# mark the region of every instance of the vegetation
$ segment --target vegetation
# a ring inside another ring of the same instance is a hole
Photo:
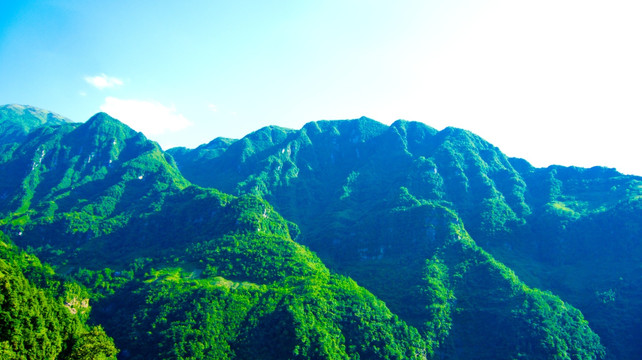
[[[30,132],[46,124],[48,126],[57,126],[71,121],[59,115],[45,110],[29,106],[19,105],[0,105],[0,149],[4,145],[22,142]]]
[[[84,288],[76,283],[65,282],[55,275],[51,267],[43,266],[36,257],[16,249],[5,235],[0,232],[0,354],[3,359],[52,359],[56,358],[75,359],[114,359],[117,352],[112,339],[108,337],[100,326],[87,326],[86,321],[90,311],[88,293]]]
[[[12,202],[4,204],[3,227],[14,236],[19,244],[54,264],[54,269],[76,279],[89,289],[89,296],[95,303],[90,320],[104,327],[121,350],[120,358],[173,358],[178,359],[261,358],[424,358],[431,354],[420,334],[391,313],[383,303],[351,280],[331,273],[315,255],[291,239],[299,234],[297,226],[285,220],[265,201],[255,196],[236,197],[190,185],[179,173],[171,157],[166,156],[156,145],[105,114],[97,114],[85,124],[35,130],[0,166],[13,176],[3,179],[2,187]],[[103,334],[92,329],[78,338],[74,354],[89,354],[88,349],[100,347]]]
[[[639,247],[642,181],[607,169],[533,168],[523,160],[506,158],[499,150],[473,134],[453,127],[438,131],[422,124],[400,121],[389,127],[368,119],[313,122],[298,131],[269,126],[239,140],[217,139],[194,150],[181,148],[163,152],[158,145],[102,112],[82,124],[45,122],[27,129],[22,140],[1,145],[0,163],[0,227],[23,251],[7,244],[1,272],[12,288],[25,288],[6,303],[24,310],[3,313],[0,328],[15,338],[0,339],[1,349],[9,356],[29,358],[35,342],[46,344],[42,357],[81,358],[99,354],[124,359],[232,359],[236,358],[347,359],[623,359],[641,356],[637,340],[640,327]],[[26,115],[8,109],[14,124]],[[46,342],[41,338],[45,327],[55,330]],[[12,330],[31,323],[28,331]]]
[[[281,280],[264,284],[230,280],[209,265],[208,271],[196,278],[191,273],[162,270],[158,277],[150,277],[145,281],[134,281],[97,305],[96,320],[104,324],[107,330],[115,334],[117,342],[129,358],[136,359],[155,354],[160,358],[191,359],[261,358],[272,359],[295,358],[423,358],[427,350],[418,332],[393,316],[383,303],[350,280],[326,273],[304,277],[288,276]],[[124,327],[130,331],[118,331]]]
[[[220,146],[205,157],[202,147],[192,150],[170,150],[184,174],[197,184],[214,187],[233,194],[258,193],[301,228],[300,241],[318,253],[325,263],[356,280],[382,299],[402,319],[426,333],[444,356],[455,358],[467,352],[481,358],[479,338],[485,341],[489,359],[502,348],[520,349],[510,356],[523,357],[539,351],[564,358],[557,350],[525,349],[515,337],[503,338],[504,328],[475,323],[495,340],[487,339],[476,330],[457,332],[459,322],[471,323],[472,318],[489,319],[503,313],[536,314],[511,306],[511,301],[497,301],[498,310],[489,307],[463,318],[449,303],[460,304],[461,296],[481,301],[478,287],[457,288],[461,282],[449,280],[443,259],[435,257],[447,237],[447,231],[438,229],[448,222],[463,222],[462,239],[469,238],[499,261],[482,261],[487,276],[506,264],[530,285],[550,290],[579,307],[602,338],[610,357],[626,359],[642,356],[636,339],[642,324],[637,316],[642,288],[635,286],[640,252],[638,216],[634,214],[640,200],[641,179],[601,168],[583,169],[554,166],[546,169],[535,169],[522,159],[509,159],[495,147],[470,132],[453,128],[438,131],[420,123],[399,121],[388,127],[365,118],[352,121],[310,123],[298,131],[287,131],[281,137],[272,136],[274,128],[262,129],[238,141]],[[550,303],[556,296],[530,288],[523,294],[548,300],[528,300],[538,304]],[[550,319],[553,312],[541,310],[548,315],[535,316],[550,329],[546,333],[562,334]],[[470,263],[471,253],[460,253],[452,262]],[[593,336],[587,336],[585,345],[601,354]],[[609,308],[615,299],[623,308],[617,317]],[[525,332],[523,338],[549,336]],[[491,278],[478,279],[485,286],[493,283]],[[431,260],[430,271],[426,277],[425,262]],[[574,316],[579,329],[584,320]],[[459,348],[456,352],[448,352],[447,346]],[[556,336],[557,343],[568,342]]]

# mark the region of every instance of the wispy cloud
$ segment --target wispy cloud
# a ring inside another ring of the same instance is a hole
[[[96,76],[87,76],[84,78],[86,82],[95,87],[99,89],[110,88],[119,86],[123,85],[123,81],[119,78],[108,76],[104,73]]]
[[[156,101],[149,101],[129,99],[120,99],[112,97],[107,97],[103,105],[101,105],[100,110],[125,123],[134,129],[142,132],[147,135],[158,135],[167,132],[172,132],[180,130],[193,124],[179,113],[173,105],[168,107]]]
[[[209,104],[208,106],[209,110],[213,112],[217,112],[219,111],[218,106],[213,104]]]

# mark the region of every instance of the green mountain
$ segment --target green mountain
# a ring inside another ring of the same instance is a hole
[[[272,127],[264,128],[237,141],[215,142],[214,151],[205,146],[193,150],[170,149],[182,173],[192,182],[234,194],[255,194],[266,198],[281,214],[301,226],[300,242],[309,246],[332,268],[350,276],[382,299],[400,318],[439,340],[439,352],[447,358],[514,358],[525,357],[581,358],[565,353],[590,337],[577,342],[560,339],[559,334],[572,334],[561,325],[552,325],[550,317],[579,328],[584,326],[578,311],[551,294],[526,287],[502,264],[507,265],[531,286],[552,291],[582,310],[607,349],[609,358],[637,358],[642,356],[640,310],[642,289],[639,285],[641,179],[604,168],[583,169],[554,166],[544,169],[534,168],[524,160],[505,157],[500,150],[469,131],[451,128],[438,131],[421,123],[398,121],[389,127],[367,118],[348,121],[325,121],[310,123],[298,131]],[[451,217],[462,220],[458,228],[460,246],[471,250],[447,257],[443,255],[453,239],[434,229]],[[540,320],[538,336],[531,333],[517,315],[526,312]],[[442,286],[442,300],[421,296],[436,282]],[[435,303],[442,303],[441,330],[434,330]],[[559,302],[560,306],[530,306],[531,296],[547,298],[539,304]],[[569,322],[553,314],[563,308],[578,316]],[[435,261],[442,275],[425,275]],[[556,344],[540,350],[533,344]],[[506,292],[505,287],[524,291]]]
[[[168,359],[285,358],[424,358],[433,354],[433,349],[416,329],[402,321],[379,300],[352,280],[329,271],[313,253],[293,240],[300,233],[297,226],[285,220],[263,199],[250,195],[237,197],[192,185],[182,177],[170,156],[162,152],[157,145],[106,114],[99,113],[83,124],[70,123],[57,126],[43,126],[29,133],[23,142],[3,153],[0,170],[6,176],[0,179],[0,227],[20,246],[51,264],[56,273],[80,282],[89,289],[93,308],[89,322],[102,325],[120,350],[119,359],[163,358]],[[0,325],[14,321],[10,314]],[[26,356],[25,351],[18,351],[16,356]]]
[[[48,122],[29,128],[22,140],[7,143],[0,152],[0,228],[24,252],[14,249],[4,273],[32,293],[42,292],[56,310],[35,323],[67,324],[71,307],[81,325],[59,336],[64,346],[42,358],[65,358],[76,347],[78,359],[94,345],[109,358],[119,349],[118,359],[581,359],[634,358],[640,352],[637,271],[640,180],[608,169],[534,168],[523,160],[506,158],[498,149],[471,133],[451,128],[439,131],[419,123],[399,121],[390,127],[369,119],[309,123],[301,131],[268,126],[239,140],[219,138],[196,149],[177,148],[164,153],[157,144],[102,112],[83,123]],[[27,357],[26,350],[0,337],[0,346],[15,358]],[[0,321],[0,330],[29,315],[6,311]],[[36,327],[23,334],[6,330],[17,339],[37,337],[43,332]],[[25,270],[22,258],[40,266],[38,271]],[[87,298],[92,311],[80,305]]]
[[[66,281],[55,275],[51,267],[44,265],[34,256],[17,249],[4,234],[0,233],[0,354],[2,359],[114,359],[117,352],[112,339],[108,337],[100,326],[89,327],[86,323],[91,308],[87,290],[76,283]]]
[[[12,143],[20,143],[32,131],[46,124],[47,126],[58,125],[70,122],[70,120],[59,115],[45,110],[34,107],[14,104],[0,106],[0,146]]]
[[[80,256],[86,251],[101,251],[91,240],[97,237],[110,235],[127,226],[132,219],[136,219],[159,210],[167,197],[178,192],[189,185],[159,146],[107,115],[101,112],[82,124],[73,123],[55,127],[42,127],[32,132],[0,165],[2,172],[9,175],[0,180],[0,198],[5,199],[0,208],[0,225],[4,225],[6,232],[20,238],[19,243],[36,248],[55,246],[54,252],[63,249],[68,257],[72,253]]]

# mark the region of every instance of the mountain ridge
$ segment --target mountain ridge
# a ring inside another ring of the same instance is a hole
[[[176,157],[179,168],[193,182],[222,189],[233,194],[253,193],[264,197],[282,213],[302,228],[302,242],[318,252],[324,261],[357,280],[387,302],[395,312],[404,313],[404,297],[394,298],[382,284],[395,278],[384,281],[370,280],[372,274],[362,270],[364,259],[386,267],[386,254],[394,254],[394,239],[385,240],[385,220],[389,215],[381,210],[433,202],[452,209],[460,216],[475,242],[513,267],[531,283],[561,292],[589,311],[614,349],[624,359],[639,353],[632,341],[623,346],[617,338],[626,335],[609,336],[607,315],[594,310],[600,306],[596,295],[609,283],[592,270],[586,250],[576,251],[576,247],[586,249],[603,261],[613,261],[596,241],[588,246],[579,240],[567,241],[572,231],[585,231],[578,220],[592,218],[615,211],[630,198],[636,199],[642,178],[622,175],[613,169],[598,167],[589,169],[555,166],[538,169],[521,159],[507,157],[496,147],[471,132],[451,127],[438,131],[422,123],[399,121],[387,126],[364,118],[351,121],[312,122],[293,132],[279,144],[270,143],[264,150],[241,158],[237,153],[220,150],[217,157],[192,161],[199,155],[184,153]],[[525,265],[530,262],[545,275],[544,266],[553,267],[559,276],[563,257],[576,269],[593,275],[582,280],[596,282],[597,291],[573,290],[576,286],[552,277],[537,275]],[[637,296],[630,292],[626,299],[627,311],[634,312]],[[621,318],[629,330],[640,325],[629,319]],[[246,142],[245,149],[252,149],[252,138],[245,137],[235,144]],[[409,225],[388,225],[397,233]],[[364,134],[358,132],[364,123]],[[640,231],[629,226],[634,234]],[[236,164],[234,168],[222,164]],[[634,259],[626,261],[634,266]]]
[[[184,179],[169,156],[156,144],[105,114],[98,114],[85,123],[45,128],[29,133],[29,139],[7,152],[0,163],[0,170],[13,176],[0,179],[4,196],[14,200],[3,204],[0,225],[19,245],[49,262],[59,271],[87,286],[94,302],[91,320],[103,324],[126,359],[159,358],[331,358],[423,358],[432,351],[414,328],[408,326],[389,311],[383,303],[351,280],[330,272],[314,254],[294,241],[298,233],[297,226],[283,219],[265,200],[249,195],[237,197],[192,185]],[[279,335],[276,348],[271,334]]]
[[[71,120],[55,113],[46,110],[31,106],[12,104],[0,106],[0,145],[3,145],[21,141],[33,130],[45,125],[53,126],[71,122]]]
[[[96,303],[92,317],[114,338],[123,358],[163,357],[268,358],[560,358],[626,358],[637,354],[632,337],[617,337],[625,331],[635,335],[636,318],[614,317],[609,324],[606,309],[615,297],[625,313],[635,314],[639,289],[629,267],[636,259],[624,257],[617,271],[598,276],[588,291],[564,280],[566,266],[582,272],[582,282],[593,276],[585,254],[599,254],[607,267],[612,257],[638,253],[635,221],[642,187],[639,180],[605,169],[580,170],[561,168],[535,169],[526,162],[506,157],[499,149],[466,130],[450,128],[439,131],[424,124],[400,120],[388,126],[364,117],[354,120],[313,122],[296,131],[275,126],[262,128],[239,140],[216,139],[195,149],[176,148],[166,151],[105,113],[98,113],[85,123],[42,127],[0,154],[0,171],[12,175],[0,180],[0,196],[11,200],[0,207],[0,227],[18,243],[91,289]],[[611,221],[616,239],[608,255],[597,240],[603,235],[583,236]],[[608,289],[612,276],[625,275],[621,286]],[[591,244],[574,258],[566,254],[582,244]]]

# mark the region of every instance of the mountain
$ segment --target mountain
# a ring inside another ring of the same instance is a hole
[[[32,131],[46,124],[49,126],[62,124],[71,122],[70,120],[52,112],[34,107],[14,104],[0,106],[0,146],[11,143],[20,142]]]
[[[89,322],[102,325],[120,350],[119,359],[163,358],[186,359],[265,358],[426,358],[434,351],[416,329],[402,321],[380,300],[350,279],[329,271],[317,256],[293,240],[300,233],[296,225],[284,219],[264,200],[250,194],[238,197],[193,185],[183,178],[170,156],[162,152],[158,145],[104,113],[98,113],[86,122],[40,127],[30,132],[23,141],[3,152],[0,171],[8,175],[0,179],[0,226],[16,244],[47,261],[58,275],[83,284],[90,291],[89,299],[93,304]],[[0,323],[0,327],[15,320],[10,316]],[[18,351],[17,356],[26,356],[25,351]]]
[[[99,113],[84,123],[42,124],[0,151],[0,228],[28,257],[41,258],[49,274],[81,292],[93,305],[84,314],[102,345],[112,337],[120,359],[286,359],[498,359],[611,359],[637,355],[637,302],[636,269],[639,178],[623,176],[610,169],[534,168],[523,160],[507,158],[496,148],[470,132],[452,128],[439,131],[419,123],[399,121],[389,127],[370,119],[313,122],[298,130],[269,126],[238,140],[218,138],[196,149],[177,148],[164,153],[158,145],[105,113]],[[68,301],[64,294],[51,292],[56,302]],[[39,287],[38,277],[27,278],[31,286]],[[591,269],[593,256],[605,263]],[[9,313],[0,326],[14,321]],[[611,286],[612,276],[623,277]]]
[[[76,123],[53,127],[43,127],[33,131],[17,148],[5,153],[6,161],[0,163],[0,167],[7,176],[0,180],[0,198],[5,199],[0,208],[0,224],[8,234],[20,236],[22,243],[37,248],[48,245],[76,252],[79,257],[84,250],[99,251],[90,240],[97,236],[107,236],[126,226],[132,219],[158,210],[169,195],[176,193],[189,185],[158,145],[114,119],[103,113],[99,113],[83,124]]]
[[[36,257],[17,249],[4,234],[0,232],[0,354],[3,359],[51,359],[55,358],[76,359],[114,359],[117,352],[112,339],[108,337],[100,326],[88,327],[87,318],[91,307],[86,289],[76,283],[66,282],[60,277],[55,276],[51,267],[43,266]]]
[[[554,292],[584,312],[592,328],[600,335],[610,358],[639,358],[642,352],[637,340],[642,336],[640,271],[640,215],[642,178],[622,175],[607,168],[582,169],[553,166],[543,169],[534,168],[524,160],[506,157],[499,149],[469,131],[453,128],[438,131],[422,123],[398,121],[389,127],[367,118],[345,121],[324,121],[308,123],[300,131],[267,126],[235,142],[217,143],[215,152],[202,147],[191,150],[169,149],[183,174],[192,182],[234,194],[254,194],[264,197],[282,214],[299,225],[302,233],[298,241],[311,247],[332,268],[351,277],[380,297],[399,317],[428,334],[434,328],[435,298],[422,299],[422,291],[435,282],[443,287],[442,314],[451,314],[441,320],[442,333],[439,349],[449,358],[516,358],[528,353],[545,354],[522,340],[531,337],[520,325],[515,315],[524,312],[509,294],[498,289],[526,286],[505,269],[504,263],[529,285]],[[468,251],[453,257],[443,257],[452,240],[435,229],[450,216],[462,221],[457,232]],[[425,274],[434,262],[443,269],[437,277]],[[547,303],[560,301],[546,291]],[[469,271],[471,264],[481,264],[479,271]],[[517,336],[505,337],[507,327]],[[528,287],[524,294],[541,293]],[[493,282],[496,277],[503,278],[503,285]],[[550,315],[539,313],[536,317],[547,319]],[[558,356],[567,350],[557,346]],[[557,308],[571,308],[567,302]],[[467,303],[461,299],[476,299]]]

